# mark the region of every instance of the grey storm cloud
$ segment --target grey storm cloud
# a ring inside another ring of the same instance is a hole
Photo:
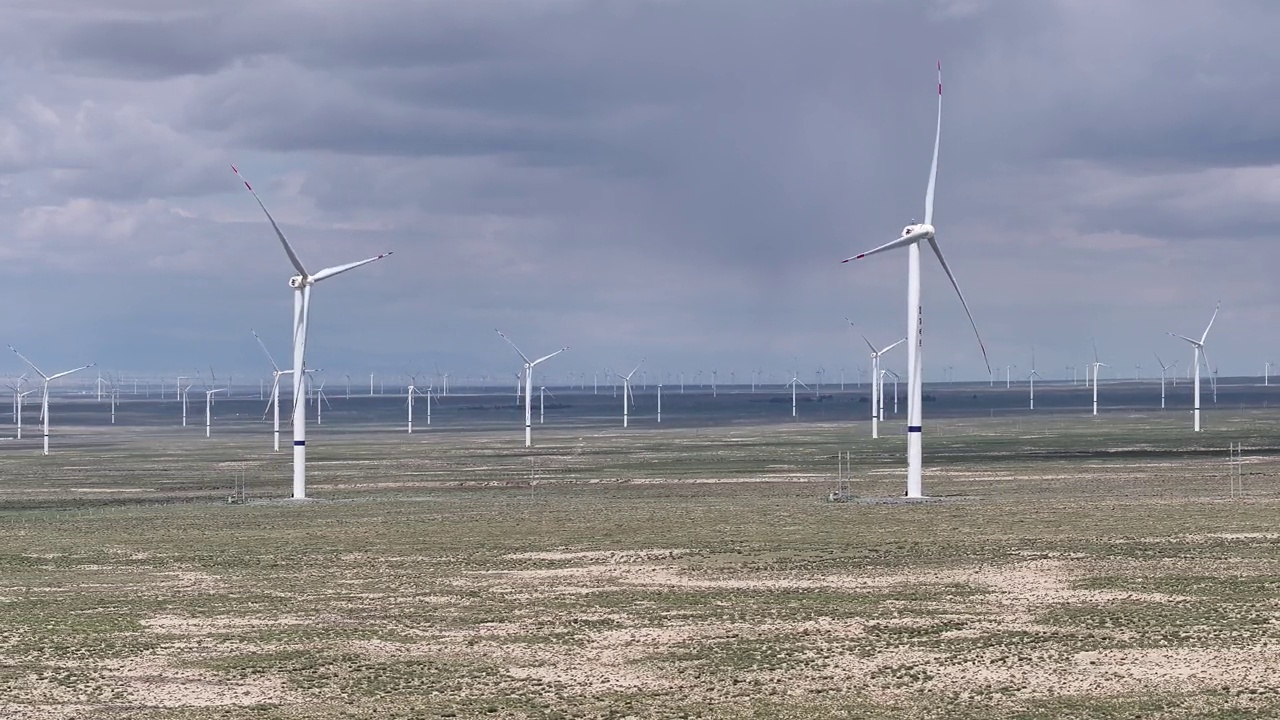
[[[1032,343],[1048,368],[1084,356],[1092,336],[1118,354],[1146,357],[1161,338],[1140,336],[1224,300],[1216,360],[1249,372],[1268,351],[1243,325],[1280,312],[1280,295],[1252,275],[1276,260],[1280,94],[1270,69],[1280,53],[1269,36],[1280,9],[1262,0],[1216,6],[1189,0],[1152,4],[1121,0],[1019,1],[492,0],[343,2],[261,1],[197,2],[45,0],[15,3],[3,28],[7,100],[0,114],[0,212],[14,229],[1,271],[19,292],[71,272],[85,297],[113,297],[50,326],[11,315],[12,330],[62,350],[118,354],[100,361],[160,370],[213,358],[232,365],[258,363],[248,326],[279,333],[288,321],[287,265],[261,214],[226,167],[238,161],[309,264],[337,263],[393,248],[396,256],[317,292],[315,351],[330,366],[393,368],[438,361],[489,373],[509,360],[491,330],[501,324],[519,341],[574,345],[560,367],[585,371],[646,354],[657,367],[854,366],[863,359],[843,316],[878,337],[897,337],[904,324],[905,258],[889,256],[846,267],[837,260],[882,243],[921,212],[934,122],[933,63],[944,62],[946,99],[938,204],[940,238],[994,356],[1024,356]],[[928,362],[985,373],[963,314],[939,271],[925,262]]]

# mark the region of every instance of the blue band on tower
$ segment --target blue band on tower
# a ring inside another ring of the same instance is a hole
[[[922,426],[908,426],[907,431],[917,433],[922,433]]]
[[[306,443],[305,440],[295,440],[294,442],[294,446],[296,447],[301,446],[305,446]]]

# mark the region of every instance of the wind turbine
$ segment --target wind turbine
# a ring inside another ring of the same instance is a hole
[[[322,381],[315,391],[315,399],[317,419],[317,425],[322,425],[322,403],[328,406],[332,409],[327,397],[323,391],[324,386],[327,381]],[[310,383],[310,375],[308,379]]]
[[[1171,336],[1185,340],[1193,346],[1194,377],[1194,392],[1193,427],[1195,432],[1201,431],[1200,414],[1200,365],[1202,358],[1206,367],[1210,366],[1205,352],[1204,345],[1207,335],[1213,324],[1220,309],[1219,301],[1209,323],[1198,341],[1191,338],[1173,333],[1167,333]],[[1215,388],[1215,400],[1216,398],[1216,381],[1213,374],[1210,379]]]
[[[182,426],[187,428],[188,406],[188,391],[193,384],[181,385],[181,379],[189,379],[188,376],[178,376],[179,385],[178,389],[181,396],[182,414]]]
[[[1029,382],[1030,410],[1034,410],[1034,381],[1039,375],[1035,368],[1035,359],[1034,348],[1032,348],[1031,363],[1031,370],[1028,378]]]
[[[22,439],[22,417],[25,397],[35,392],[35,388],[17,394],[16,399],[17,404],[16,425],[16,439]]]
[[[79,371],[93,367],[95,363],[51,375],[46,375],[29,360],[11,345],[8,347],[33,369],[43,380],[41,390],[41,408],[43,443],[42,455],[49,455],[49,409],[48,405],[49,395],[49,386],[52,381]]]
[[[213,403],[213,397],[216,393],[225,391],[225,389],[215,389],[211,387],[209,383],[204,383],[206,390],[206,409],[205,418],[206,438],[211,437],[211,420],[212,418],[211,411]],[[211,366],[211,379],[216,385],[216,377]],[[202,374],[197,371],[197,375],[203,383],[203,379]]]
[[[906,495],[910,498],[923,498],[922,477],[922,346],[920,284],[920,242],[927,242],[953,286],[964,308],[978,339],[985,363],[990,371],[989,361],[974,320],[955,278],[943,256],[936,238],[933,215],[941,126],[942,90],[940,62],[938,68],[938,111],[934,150],[926,193],[924,222],[920,224],[913,223],[905,227],[900,237],[881,246],[841,261],[848,262],[902,247],[908,249],[908,301],[907,305],[908,349],[908,441],[907,446],[908,466]]]
[[[624,382],[623,403],[623,428],[628,427],[629,405],[633,404],[634,398],[630,386],[630,380],[643,363],[643,357],[640,362],[630,373],[623,375],[619,373],[614,373]]]
[[[407,387],[407,434],[412,434],[413,430],[413,408],[415,395],[423,395],[417,390],[415,382],[411,382]]]
[[[1166,365],[1159,357],[1153,353],[1161,369],[1161,410],[1165,409],[1166,405],[1166,394],[1165,392],[1166,372],[1175,367],[1178,361],[1175,360],[1172,364]]]
[[[798,370],[793,373],[793,378],[783,387],[790,386],[792,391],[792,417],[797,418],[797,406],[796,391],[797,385],[804,386],[808,391],[810,388],[798,379]]]
[[[119,394],[117,378],[112,378],[109,385],[110,405],[110,423],[114,426],[116,417],[116,408]]]
[[[543,424],[545,416],[544,413],[544,395],[550,395],[555,398],[554,393],[547,390],[545,386],[540,386],[539,391],[540,391],[539,398],[539,424]]]
[[[1099,361],[1097,353],[1096,342],[1093,342],[1093,348],[1095,360],[1087,367],[1091,370],[1093,378],[1092,397],[1092,415],[1098,416],[1098,385],[1099,371],[1100,367],[1111,367]]]
[[[293,334],[293,405],[292,420],[294,443],[293,472],[293,497],[300,500],[306,497],[306,469],[305,424],[306,404],[302,396],[302,385],[304,381],[304,360],[311,288],[315,283],[389,256],[391,251],[370,258],[323,269],[313,274],[308,272],[261,200],[248,182],[233,164],[232,169],[241,179],[267,217],[293,267],[298,274],[290,278],[289,285],[294,291]]]
[[[532,361],[504,334],[499,330],[495,331],[512,346],[524,361],[523,372],[525,389],[524,394],[525,418],[525,447],[531,447],[531,427],[532,423],[531,408],[532,376],[533,368],[545,361],[569,349],[568,346]]]
[[[273,415],[273,450],[278,452],[280,441],[280,425],[279,396],[280,380],[282,375],[291,374],[293,370],[281,370],[276,363],[256,331],[251,331],[273,368],[273,379],[271,397],[269,402]]]
[[[872,371],[872,401],[871,406],[872,428],[872,438],[879,438],[878,429],[878,424],[880,420],[882,395],[879,385],[881,381],[880,370],[880,356],[902,343],[906,342],[906,338],[901,339],[881,350],[877,350],[864,335],[860,335],[871,351]],[[851,327],[856,327],[850,319],[845,317]]]

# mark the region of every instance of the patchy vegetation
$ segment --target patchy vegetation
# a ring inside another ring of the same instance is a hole
[[[1280,713],[1280,501],[1269,446],[1280,418],[1259,412],[1199,438],[1158,416],[935,422],[925,488],[950,502],[910,505],[822,502],[834,485],[837,450],[852,450],[855,495],[889,497],[901,493],[901,438],[850,438],[849,427],[817,424],[672,431],[544,431],[532,454],[518,448],[518,432],[385,437],[326,428],[315,449],[310,504],[265,501],[288,492],[287,456],[263,452],[268,437],[233,433],[206,443],[183,437],[137,439],[118,429],[45,458],[9,450],[1,457],[0,716],[20,718],[512,718],[1272,717]],[[1244,497],[1227,499],[1226,442],[1245,442]],[[227,506],[225,496],[243,473],[252,503]]]

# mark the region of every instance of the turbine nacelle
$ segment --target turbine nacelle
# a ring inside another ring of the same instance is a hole
[[[295,275],[289,279],[288,283],[290,288],[295,289],[301,288],[305,285],[310,284],[309,279],[301,275]]]
[[[906,225],[902,232],[902,239],[921,240],[932,238],[935,236],[935,229],[931,224],[923,223]]]

